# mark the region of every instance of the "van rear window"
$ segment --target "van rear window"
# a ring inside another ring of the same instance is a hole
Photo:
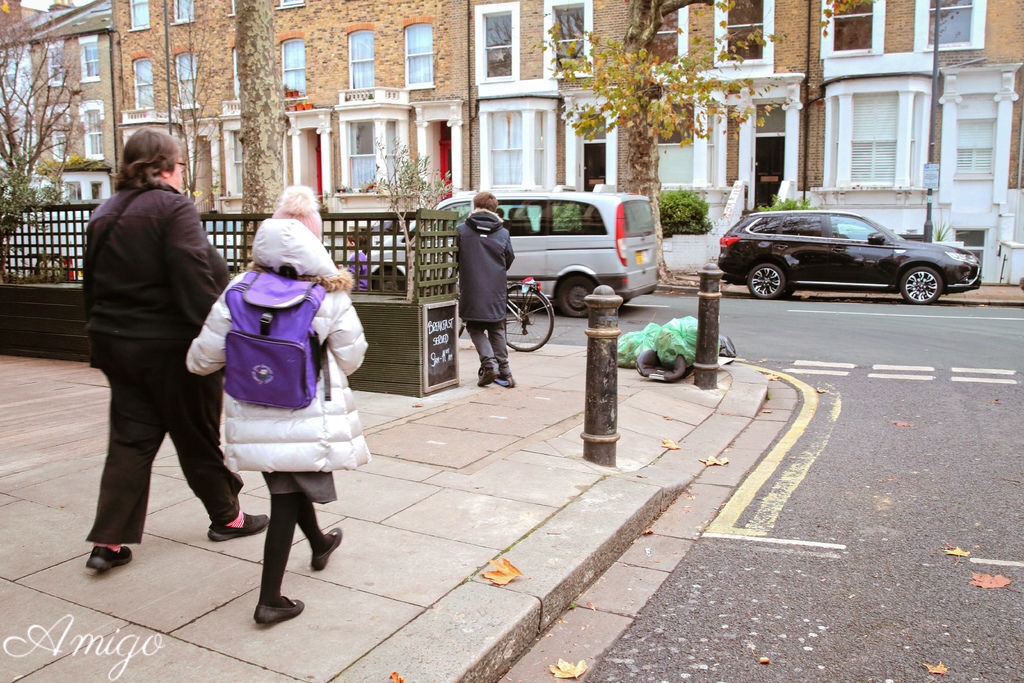
[[[623,205],[625,220],[625,234],[628,236],[636,236],[649,234],[653,234],[654,229],[651,210],[649,202],[645,200],[623,201]]]

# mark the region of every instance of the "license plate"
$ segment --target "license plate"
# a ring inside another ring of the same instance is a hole
[[[639,265],[643,265],[645,261],[645,252],[638,250],[636,253],[636,263]]]

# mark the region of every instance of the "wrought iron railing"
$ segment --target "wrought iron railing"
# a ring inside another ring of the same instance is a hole
[[[323,243],[339,266],[347,266],[356,276],[354,291],[372,295],[405,296],[407,282],[406,243],[395,214],[387,212],[323,214]],[[50,206],[27,216],[22,226],[8,240],[7,281],[17,283],[63,283],[80,281],[84,262],[86,229],[90,215],[96,204]],[[418,301],[448,300],[455,295],[457,270],[455,236],[455,212],[421,210],[406,215],[415,243],[416,271],[413,298]],[[251,259],[252,238],[260,223],[270,214],[237,214],[203,213],[200,217],[211,243],[225,259],[232,274],[244,270]]]

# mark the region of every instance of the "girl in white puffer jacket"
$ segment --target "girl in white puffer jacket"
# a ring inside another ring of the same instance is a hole
[[[254,238],[252,270],[281,272],[283,267],[293,268],[299,279],[323,285],[327,293],[312,323],[320,340],[326,340],[332,400],[325,400],[323,380],[318,382],[317,395],[308,407],[296,410],[244,403],[225,395],[225,459],[231,470],[261,470],[271,493],[271,518],[266,537],[260,596],[253,618],[260,624],[273,624],[299,615],[304,603],[281,596],[281,586],[296,523],[312,545],[312,569],[321,570],[341,541],[341,528],[322,533],[312,504],[335,501],[337,497],[331,470],[350,469],[369,462],[370,456],[346,377],[361,366],[367,347],[361,324],[349,296],[354,279],[349,271],[336,268],[321,241],[322,226],[315,197],[309,187],[286,187],[274,217],[263,222]],[[225,336],[232,327],[230,312],[223,293],[211,310],[198,337],[192,342],[187,358],[188,370],[204,376],[225,367]],[[240,274],[227,288],[242,278]]]

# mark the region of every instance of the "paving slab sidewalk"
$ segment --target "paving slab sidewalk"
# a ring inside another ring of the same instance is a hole
[[[344,529],[344,544],[324,572],[311,572],[306,542],[298,533],[284,582],[284,593],[306,602],[302,617],[265,629],[250,619],[258,591],[263,536],[216,543],[207,540],[205,513],[186,485],[168,440],[154,466],[146,534],[131,564],[96,577],[84,565],[90,546],[83,540],[91,522],[105,450],[107,389],[101,374],[80,363],[0,356],[7,394],[0,427],[0,602],[5,607],[0,629],[0,675],[31,680],[212,680],[310,680],[381,681],[395,671],[410,681],[492,681],[502,674],[571,603],[624,554],[639,535],[704,469],[698,459],[727,449],[755,419],[765,398],[767,382],[759,372],[737,363],[722,369],[717,390],[699,391],[691,382],[660,384],[620,369],[618,467],[605,469],[582,460],[585,348],[549,345],[537,352],[511,356],[518,388],[476,387],[476,353],[465,344],[459,354],[461,387],[423,398],[357,392],[356,398],[375,460],[361,470],[336,474],[340,500],[320,508],[321,524]],[[244,473],[243,505],[248,512],[267,512],[270,498],[259,473]],[[481,579],[490,559],[508,558],[526,575],[501,588]],[[688,542],[666,536],[665,549]],[[676,441],[680,450],[665,450],[662,439]],[[764,430],[758,438],[767,447],[773,437]]]

